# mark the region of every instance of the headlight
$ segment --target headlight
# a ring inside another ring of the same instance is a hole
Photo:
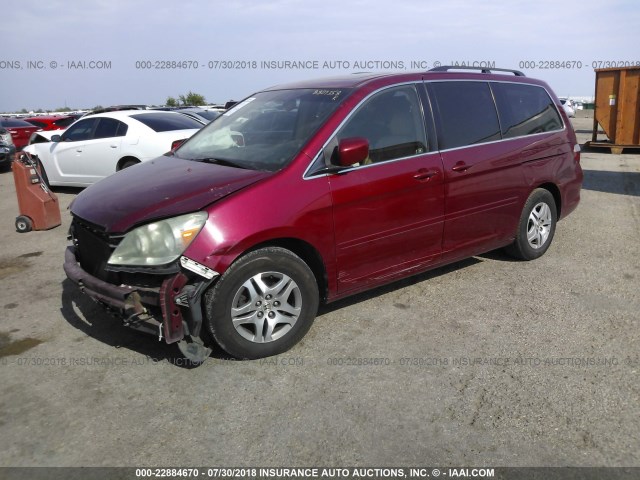
[[[108,263],[115,265],[150,266],[164,265],[174,261],[182,254],[204,226],[208,216],[206,212],[198,212],[184,215],[155,222],[139,227],[126,234],[124,238],[110,257]]]

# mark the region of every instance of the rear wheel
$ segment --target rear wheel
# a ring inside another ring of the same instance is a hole
[[[505,249],[510,255],[523,260],[532,260],[540,257],[547,251],[554,237],[557,219],[557,211],[554,196],[546,189],[536,189],[530,195],[523,209],[514,242]]]
[[[140,163],[137,159],[130,158],[132,159],[127,159],[122,161],[119,166],[118,170],[122,170],[137,164]]]
[[[237,260],[206,295],[206,324],[217,343],[232,356],[239,358],[253,359],[279,354],[291,348],[307,333],[316,315],[319,302],[319,294],[316,279],[307,264],[294,253],[280,247],[268,247],[251,252]]]

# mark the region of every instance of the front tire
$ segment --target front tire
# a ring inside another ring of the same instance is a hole
[[[524,206],[518,226],[516,237],[513,243],[505,249],[510,256],[524,260],[532,260],[540,257],[547,251],[554,237],[557,220],[557,210],[555,200],[552,194],[546,189],[538,188],[531,193]]]
[[[206,326],[218,344],[228,353],[236,358],[253,359],[275,355],[286,351],[302,339],[310,328],[317,313],[319,298],[318,286],[312,271],[302,259],[290,251],[279,247],[267,247],[248,253],[232,264],[206,296]]]

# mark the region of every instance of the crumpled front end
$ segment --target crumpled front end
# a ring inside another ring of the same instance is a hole
[[[130,267],[109,265],[108,260],[125,235],[110,235],[102,229],[75,216],[70,229],[71,246],[67,247],[65,254],[64,269],[68,278],[80,287],[81,291],[121,318],[126,326],[155,335],[169,344],[187,340],[188,345],[194,342],[202,345],[201,336],[203,321],[201,299],[204,292],[219,276],[216,272],[183,256],[171,264],[160,267]],[[179,345],[184,354],[185,345]]]

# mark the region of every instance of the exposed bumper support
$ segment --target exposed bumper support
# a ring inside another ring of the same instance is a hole
[[[208,279],[200,277],[194,283],[190,283],[188,278],[183,272],[165,278],[159,290],[131,286],[118,286],[99,279],[85,271],[77,262],[74,246],[68,246],[65,252],[64,270],[68,278],[78,285],[81,291],[93,299],[119,312],[125,325],[135,329],[163,337],[168,344],[181,341],[185,336],[199,337],[202,325],[202,315],[201,298],[205,290],[219,275],[215,271]],[[147,307],[156,313],[155,317]]]
[[[78,285],[81,290],[89,296],[114,308],[126,311],[127,307],[125,303],[129,295],[137,290],[130,288],[117,286],[103,281],[85,272],[78,264],[76,259],[74,247],[68,246],[65,252],[64,270],[68,278]]]

